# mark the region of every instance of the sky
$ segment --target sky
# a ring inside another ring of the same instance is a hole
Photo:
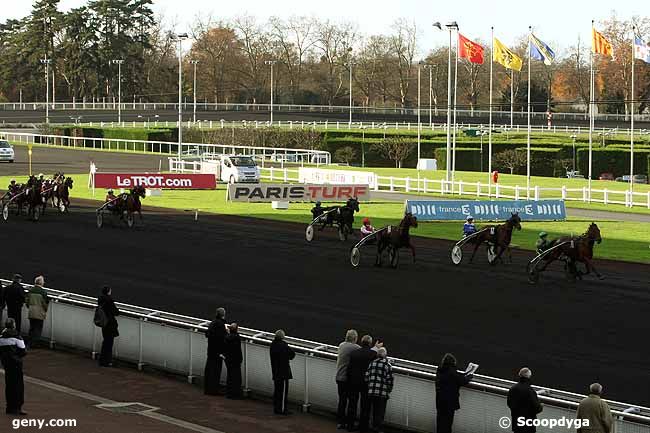
[[[263,22],[271,16],[286,18],[293,16],[314,16],[335,21],[350,21],[356,23],[360,32],[366,34],[389,33],[396,18],[405,18],[416,23],[419,30],[420,55],[431,49],[448,43],[448,34],[433,28],[432,23],[436,21],[442,22],[457,21],[463,34],[472,39],[490,40],[490,27],[494,25],[496,37],[506,44],[511,43],[528,31],[528,26],[532,26],[536,35],[559,53],[575,43],[579,35],[584,40],[589,40],[591,20],[603,20],[615,13],[621,19],[627,19],[633,16],[646,16],[650,14],[643,1],[633,0],[606,1],[602,0],[548,0],[544,1],[508,0],[330,0],[321,1],[305,0],[248,0],[228,1],[206,0],[154,0],[154,13],[162,16],[167,24],[175,24],[176,32],[188,31],[198,16],[225,19],[244,14],[253,15]],[[33,2],[29,0],[0,0],[0,23],[9,18],[19,18],[29,14]],[[88,0],[60,0],[61,9],[66,10],[86,4]]]

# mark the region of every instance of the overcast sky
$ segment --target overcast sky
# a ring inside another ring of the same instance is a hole
[[[210,15],[218,19],[244,14],[254,15],[262,21],[273,15],[285,18],[294,15],[312,15],[324,19],[352,21],[357,24],[360,32],[366,34],[389,33],[394,20],[400,16],[416,22],[420,32],[420,51],[425,52],[433,47],[445,44],[448,39],[443,32],[434,31],[431,25],[434,21],[457,21],[463,34],[471,38],[490,41],[490,26],[495,26],[495,35],[507,44],[526,33],[529,25],[533,26],[537,36],[559,52],[575,43],[579,35],[588,41],[592,19],[601,20],[609,17],[614,11],[620,19],[649,15],[650,9],[643,6],[646,2],[635,0],[606,1],[602,0],[548,0],[544,1],[508,0],[426,0],[327,0],[323,1],[305,0],[250,0],[228,1],[204,0],[154,0],[154,13],[164,16],[166,23],[176,23],[177,31],[187,31],[197,16],[205,17]],[[32,4],[31,0],[1,0],[0,21],[4,22],[7,18],[19,18],[29,14]],[[61,0],[61,9],[66,10],[86,4],[87,0]]]

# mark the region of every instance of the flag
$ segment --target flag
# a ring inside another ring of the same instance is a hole
[[[592,28],[592,50],[594,53],[606,55],[613,56],[613,51],[611,43],[599,32]]]
[[[484,63],[484,48],[480,45],[470,40],[459,33],[459,41],[458,39],[459,47],[459,56],[468,59],[471,63],[482,64]]]
[[[494,61],[502,65],[506,68],[518,71],[521,71],[523,63],[522,59],[509,49],[495,37],[493,43],[494,44],[493,61]]]
[[[530,54],[532,58],[543,61],[547,65],[551,65],[555,57],[555,54],[550,47],[543,42],[537,38],[531,33],[530,36]]]
[[[650,43],[645,43],[639,38],[635,36],[634,49],[634,55],[635,59],[639,59],[647,63],[650,63]]]

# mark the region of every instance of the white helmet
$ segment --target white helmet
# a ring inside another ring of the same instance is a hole
[[[469,214],[466,218],[466,221],[469,221],[475,219],[470,215]]]

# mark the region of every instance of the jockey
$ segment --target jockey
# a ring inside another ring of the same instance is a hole
[[[363,222],[363,224],[360,229],[362,237],[363,238],[371,234],[375,231],[374,227],[372,226],[369,218],[365,217],[362,222]]]
[[[547,238],[547,233],[543,231],[539,233],[539,238],[536,242],[536,247],[538,255],[548,249],[551,245],[551,243]]]
[[[470,215],[467,217],[463,227],[463,234],[464,236],[468,236],[476,232],[477,230],[475,226],[473,217]]]
[[[315,219],[324,213],[324,208],[322,208],[321,203],[321,201],[316,201],[315,205],[311,210],[311,214],[312,212],[313,219]]]
[[[17,184],[15,179],[11,179],[7,189],[10,196],[14,196],[15,195],[19,192],[20,186]]]
[[[109,189],[106,196],[105,202],[108,203],[113,201],[118,198],[115,196],[114,191],[111,189]],[[111,203],[107,206],[111,208],[114,206],[114,203]]]

